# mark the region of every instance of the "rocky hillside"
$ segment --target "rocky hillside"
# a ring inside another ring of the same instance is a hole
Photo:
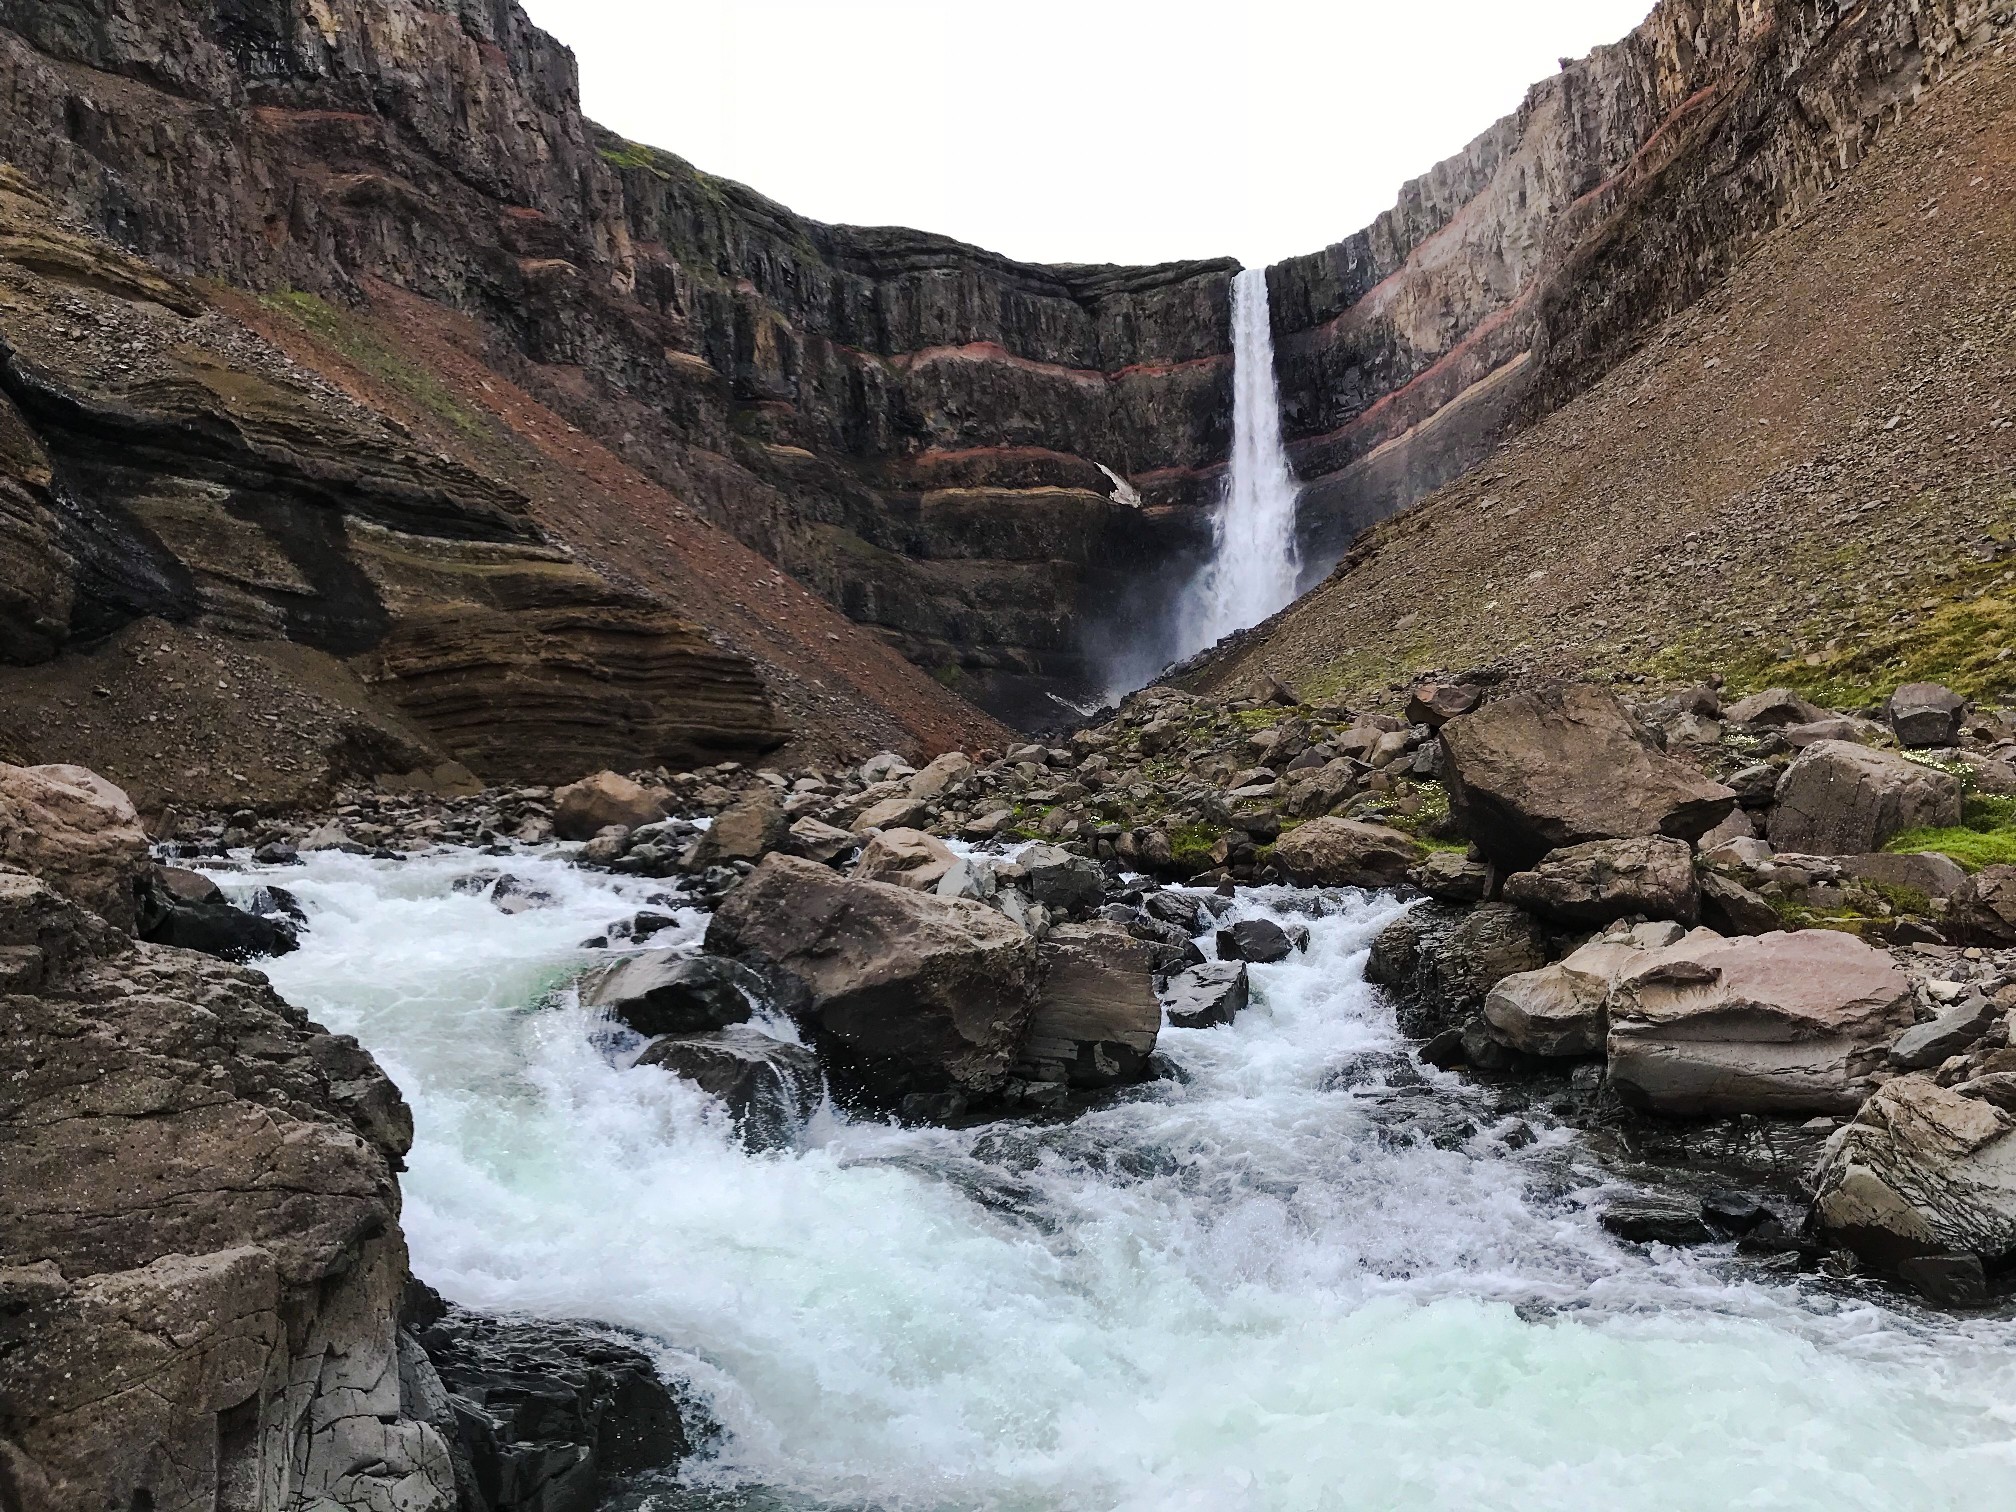
[[[1715,670],[1738,689],[1789,683],[1837,707],[1870,707],[1902,682],[1931,677],[1982,698],[2014,688],[2010,552],[2016,511],[2016,52],[2004,41],[1961,64],[1876,142],[1854,172],[1798,219],[1764,239],[1706,299],[1660,324],[1625,362],[1465,476],[1367,534],[1320,588],[1192,679],[1198,687],[1238,688],[1260,670],[1291,680],[1305,695],[1388,703],[1416,673],[1490,668],[1497,677],[1576,673],[1680,684]]]

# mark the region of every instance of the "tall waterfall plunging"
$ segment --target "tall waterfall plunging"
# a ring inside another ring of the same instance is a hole
[[[1231,633],[1258,624],[1293,600],[1300,566],[1296,543],[1297,486],[1282,441],[1278,388],[1274,370],[1268,289],[1265,268],[1242,269],[1233,282],[1234,438],[1226,490],[1214,522],[1213,554],[1192,591],[1184,655],[1205,648]]]

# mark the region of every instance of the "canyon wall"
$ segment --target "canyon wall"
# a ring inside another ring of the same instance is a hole
[[[1306,559],[1320,577],[1359,532],[1480,461],[1497,441],[1598,379],[1657,322],[1700,297],[1774,227],[1803,214],[1864,155],[1875,135],[1956,62],[2007,34],[2013,11],[2003,0],[1663,0],[1637,30],[1533,87],[1520,109],[1403,191],[1397,206],[1354,237],[1269,270],[1286,435],[1304,490],[1301,507]]]

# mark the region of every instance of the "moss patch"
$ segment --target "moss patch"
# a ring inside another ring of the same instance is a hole
[[[387,385],[454,428],[473,437],[487,437],[491,431],[483,417],[463,404],[435,375],[407,359],[382,340],[367,320],[335,307],[315,294],[301,291],[282,291],[260,296],[261,305],[287,317],[368,376]]]
[[[1972,794],[1964,802],[1962,825],[1955,827],[1923,828],[1907,831],[1894,838],[1885,849],[1899,853],[1943,852],[1971,872],[1991,865],[2016,864],[2016,798]]]

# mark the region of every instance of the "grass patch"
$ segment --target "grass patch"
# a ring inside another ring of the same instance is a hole
[[[1195,822],[1173,828],[1169,832],[1172,863],[1201,871],[1212,867],[1211,848],[1219,837],[1219,831],[1213,826],[1203,822]]]
[[[382,382],[459,431],[476,438],[487,438],[491,431],[482,416],[462,403],[435,375],[410,361],[381,340],[368,321],[335,307],[311,292],[281,291],[260,296],[260,304],[292,320],[374,380]]]
[[[1921,828],[1900,833],[1885,848],[1893,853],[1912,853],[1936,852],[1946,854],[1971,873],[1992,865],[2016,864],[2016,798],[1975,794],[1964,799],[1962,825],[1953,827]]]

